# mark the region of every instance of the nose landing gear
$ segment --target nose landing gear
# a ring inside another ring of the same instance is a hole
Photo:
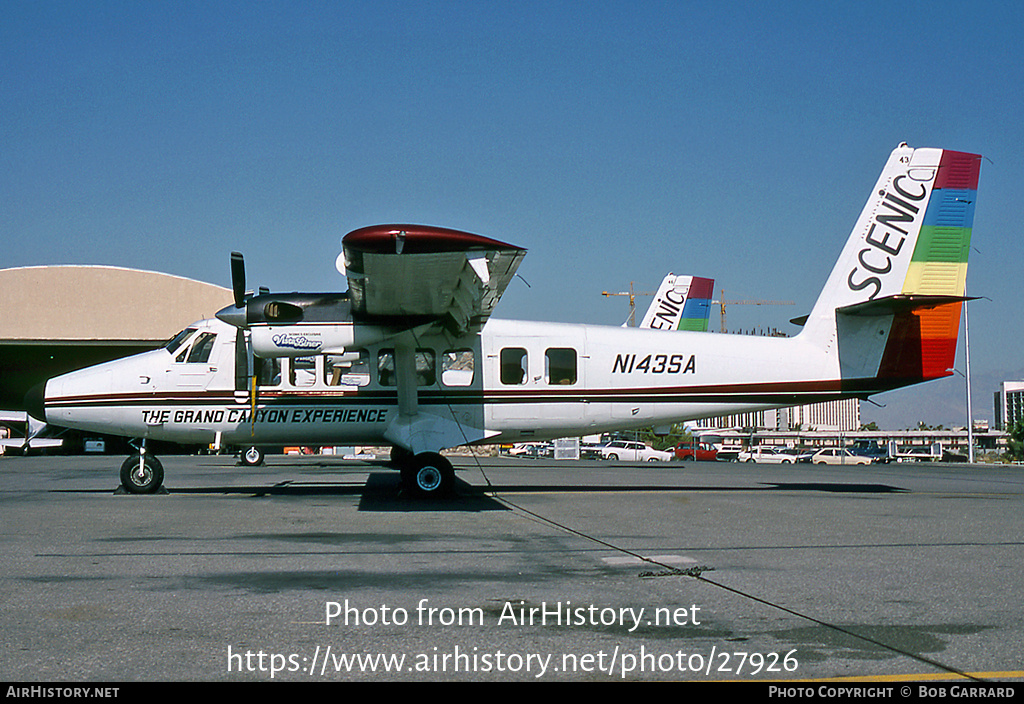
[[[151,494],[156,493],[161,489],[164,477],[164,469],[157,457],[147,454],[143,451],[128,457],[121,466],[120,473],[121,487],[130,494]]]

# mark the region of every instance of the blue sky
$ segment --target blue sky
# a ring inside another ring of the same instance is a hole
[[[987,297],[970,308],[975,417],[991,419],[994,382],[1024,376],[1024,332],[1020,323],[1024,141],[1024,4],[974,2],[360,2],[8,2],[0,10],[0,265],[107,264],[155,270],[228,285],[230,250],[245,252],[250,283],[278,290],[339,290],[346,286],[332,266],[345,232],[381,222],[419,222],[463,229],[527,247],[527,260],[497,310],[502,317],[619,324],[628,316],[625,299],[601,297],[603,290],[653,290],[668,271],[713,277],[728,299],[793,300],[794,306],[730,307],[729,329],[776,328],[795,333],[788,319],[809,311],[888,154],[899,142],[981,153],[983,162],[969,273],[969,293]],[[864,417],[888,427],[965,422],[963,380],[957,377],[878,397],[885,409],[864,405]]]

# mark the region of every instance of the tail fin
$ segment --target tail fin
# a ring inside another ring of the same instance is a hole
[[[641,328],[670,330],[707,331],[710,312],[710,303],[715,279],[689,276],[676,276],[670,273],[665,277],[640,325]]]
[[[967,264],[980,167],[979,155],[936,149],[912,149],[903,144],[892,153],[826,285],[807,320],[802,336],[838,354],[843,380],[873,380],[871,386],[890,388],[949,375],[954,362],[961,308],[965,292]]]

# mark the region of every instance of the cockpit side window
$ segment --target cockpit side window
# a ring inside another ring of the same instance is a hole
[[[163,346],[173,355],[196,330],[196,328],[186,328],[180,332]]]
[[[192,348],[187,360],[188,363],[208,363],[217,334],[210,332],[203,332],[197,339]]]

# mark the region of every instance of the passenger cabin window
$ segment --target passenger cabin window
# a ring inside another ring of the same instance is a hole
[[[369,356],[366,350],[351,350],[339,355],[329,355],[325,356],[324,375],[324,381],[329,386],[364,386],[368,384],[370,379],[370,373]]]
[[[473,351],[468,349],[450,350],[443,353],[442,358],[442,368],[441,375],[442,383],[447,386],[469,386],[473,383],[475,362]]]
[[[518,385],[525,384],[527,380],[527,353],[525,349],[521,348],[503,348],[500,354],[500,379],[502,384],[511,385]]]
[[[257,366],[258,385],[267,387],[280,386],[282,377],[281,372],[281,358],[276,358],[266,359],[254,358],[254,362]]]
[[[575,349],[569,348],[548,348],[545,354],[545,372],[547,383],[554,385],[571,385],[577,382],[577,357]]]
[[[437,381],[436,374],[436,355],[434,351],[429,349],[425,349],[416,351],[416,374],[418,386],[429,386],[436,385]]]
[[[187,363],[199,363],[204,364],[208,362],[216,339],[216,333],[204,332],[197,339],[188,355]]]
[[[436,356],[434,351],[430,349],[417,349],[415,353],[415,370],[416,382],[418,386],[431,386],[436,384]],[[391,349],[381,349],[378,355],[378,381],[383,386],[397,386],[395,360],[395,351]]]
[[[316,367],[316,357],[300,357],[289,359],[289,381],[291,386],[302,388],[314,386],[317,378]]]

